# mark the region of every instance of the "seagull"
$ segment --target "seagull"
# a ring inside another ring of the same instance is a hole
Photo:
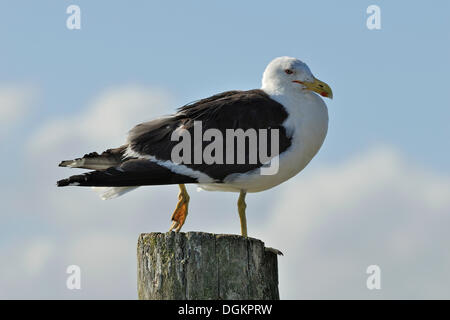
[[[141,186],[178,184],[179,188],[178,201],[171,218],[172,224],[169,230],[179,232],[187,219],[190,197],[184,184],[197,184],[199,188],[209,191],[222,191],[239,193],[237,204],[242,236],[247,237],[245,194],[259,192],[275,187],[296,175],[305,168],[322,146],[328,130],[328,109],[322,97],[333,98],[330,86],[317,79],[303,61],[290,57],[277,57],[268,64],[263,74],[261,88],[244,91],[227,91],[190,103],[179,108],[176,113],[139,124],[130,130],[125,144],[117,148],[109,149],[101,153],[93,152],[73,160],[61,161],[59,167],[83,168],[91,171],[58,181],[56,186],[89,186],[101,192],[102,199],[113,199]]]

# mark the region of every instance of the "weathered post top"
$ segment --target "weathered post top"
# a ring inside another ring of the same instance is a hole
[[[193,300],[218,299],[279,299],[278,282],[277,254],[270,250],[266,250],[263,242],[256,239],[233,235],[214,234],[199,232],[178,233],[171,232],[167,233],[155,233],[141,234],[138,240],[137,252],[138,266],[138,299],[172,300],[170,299]]]

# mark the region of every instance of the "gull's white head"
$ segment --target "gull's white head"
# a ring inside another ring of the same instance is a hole
[[[290,57],[278,57],[271,61],[264,71],[262,82],[262,89],[267,91],[276,92],[283,92],[295,90],[299,90],[312,91],[317,93],[324,97],[332,99],[333,96],[331,88],[325,83],[315,78],[307,65],[298,59]]]

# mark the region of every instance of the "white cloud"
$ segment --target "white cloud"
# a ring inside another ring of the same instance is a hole
[[[33,289],[33,283],[39,283],[39,286],[44,287],[45,280],[41,276],[46,270],[54,257],[55,251],[55,247],[48,237],[27,237],[23,235],[22,240],[18,237],[12,239],[8,242],[3,242],[0,248],[1,259],[0,262],[1,271],[0,278],[0,298],[3,299],[7,298],[10,299],[26,297],[34,297],[30,294],[34,289],[39,290],[37,287]]]
[[[135,260],[136,253],[135,252],[136,240],[119,233],[118,234],[104,230],[100,230],[80,234],[78,241],[72,241],[67,250],[65,260],[70,264],[75,264],[79,266],[81,270],[81,286],[84,294],[94,298],[100,299],[105,296],[105,292],[110,292],[110,297],[135,299],[136,288],[128,283],[136,276],[136,269],[134,263],[129,262]],[[70,297],[70,292],[67,292],[67,296]]]
[[[171,98],[165,91],[141,86],[133,86],[129,85],[106,90],[77,113],[51,120],[40,128],[28,145],[30,151],[35,155],[45,151],[59,149],[69,150],[68,145],[73,149],[74,146],[82,146],[86,148],[105,148],[118,146],[124,142],[127,132],[135,125],[166,113],[171,110],[170,105]]]
[[[5,245],[2,251],[7,254],[2,257],[3,263],[9,262],[3,265],[2,272],[4,274],[9,278],[24,276],[34,276],[40,272],[50,259],[54,251],[54,246],[48,239],[40,238],[28,239],[21,242],[16,240],[16,247],[7,249]]]
[[[280,266],[281,290],[284,297],[295,298],[450,298],[450,281],[447,275],[450,265],[450,258],[447,245],[450,241],[450,235],[447,230],[450,223],[450,178],[426,170],[413,164],[392,148],[379,147],[337,165],[322,167],[307,173],[284,185],[277,204],[270,219],[258,233],[266,242],[283,251],[286,256],[279,258]],[[378,264],[383,271],[382,290],[378,292],[370,291],[365,287],[366,269],[370,264]]]
[[[50,241],[46,240],[33,240],[26,248],[23,253],[23,259],[22,264],[26,272],[31,275],[35,275],[41,272],[50,259],[54,252],[54,245]]]
[[[0,132],[3,136],[9,130],[25,118],[29,113],[34,102],[37,97],[37,90],[31,86],[25,85],[0,85]]]

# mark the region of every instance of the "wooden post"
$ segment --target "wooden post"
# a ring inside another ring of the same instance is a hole
[[[278,282],[277,254],[272,250],[266,248],[261,240],[234,235],[221,235],[199,232],[178,233],[170,232],[168,233],[157,233],[141,234],[138,240],[137,252],[138,266],[138,299],[166,300],[177,299],[185,300],[230,299],[279,299]]]

